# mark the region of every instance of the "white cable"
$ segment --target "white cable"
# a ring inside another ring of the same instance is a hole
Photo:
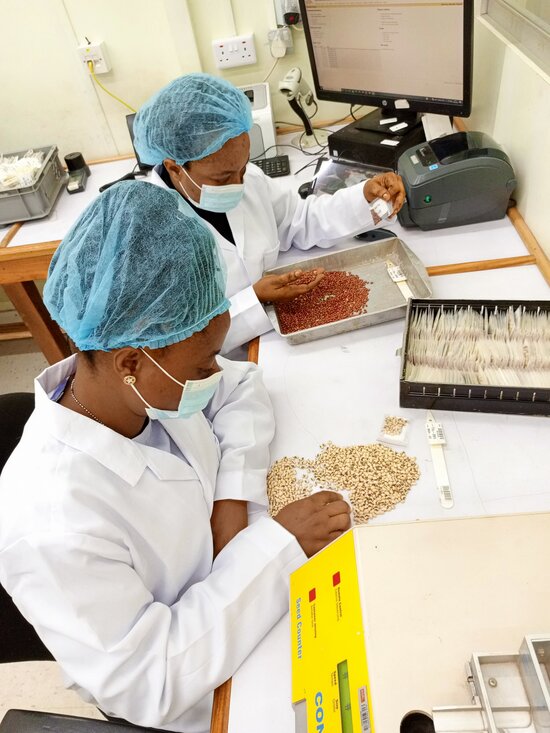
[[[264,78],[261,83],[265,83],[271,75],[274,70],[276,67],[279,61],[279,58],[276,58],[275,61],[272,66],[268,73]]]

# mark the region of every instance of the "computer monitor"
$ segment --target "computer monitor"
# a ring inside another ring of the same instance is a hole
[[[412,118],[410,113],[425,112],[456,116],[470,115],[472,75],[473,0],[299,0],[317,97],[322,100],[379,107],[391,117]]]

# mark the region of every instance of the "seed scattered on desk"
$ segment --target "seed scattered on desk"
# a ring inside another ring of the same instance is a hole
[[[267,478],[267,490],[270,512],[273,517],[287,504],[307,496],[316,488],[335,491],[348,490],[356,523],[365,523],[373,517],[389,511],[405,499],[410,489],[420,476],[419,468],[414,458],[385,446],[374,444],[339,447],[329,442],[321,446],[321,452],[312,460],[295,456],[282,458],[272,465]]]
[[[348,272],[328,271],[314,289],[297,297],[293,300],[275,304],[275,308],[281,332],[285,334],[345,319],[366,312],[369,292],[364,281],[358,276]],[[296,282],[300,284],[309,284],[315,277],[314,272],[306,272]]]
[[[399,435],[408,423],[407,419],[398,417],[390,416],[386,416],[383,426],[382,431],[385,435],[392,436]]]

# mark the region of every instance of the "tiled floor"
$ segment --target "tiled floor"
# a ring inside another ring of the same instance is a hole
[[[95,706],[83,702],[75,692],[65,689],[62,682],[61,673],[57,664],[53,662],[25,662],[0,665],[0,720],[9,709],[26,709],[80,716],[88,718],[104,719]]]
[[[47,362],[35,342],[31,339],[20,340],[0,341],[0,394],[12,392],[33,392],[33,379],[47,366]]]

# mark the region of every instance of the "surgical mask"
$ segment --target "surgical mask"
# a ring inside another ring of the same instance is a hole
[[[183,388],[178,408],[177,410],[164,410],[152,407],[142,396],[135,386],[134,381],[127,381],[146,406],[146,413],[149,418],[162,420],[167,419],[181,418],[186,419],[203,410],[215,393],[222,376],[222,371],[214,373],[210,377],[200,380],[188,380],[183,384],[171,375],[142,348],[143,353],[168,377]]]
[[[182,186],[182,191],[192,203],[200,208],[211,212],[224,213],[236,207],[242,199],[244,192],[244,184],[231,184],[215,186],[204,184],[200,186],[194,181],[183,166],[181,168],[189,180],[201,191],[199,203],[195,202],[187,195]]]

